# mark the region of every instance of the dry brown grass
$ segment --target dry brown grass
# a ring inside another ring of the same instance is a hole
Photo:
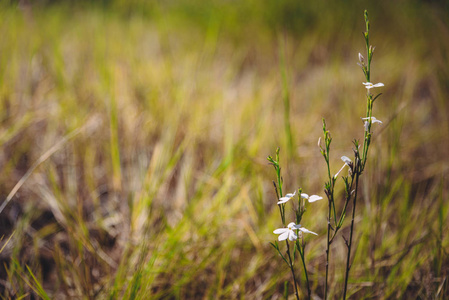
[[[0,187],[2,202],[31,167],[57,144],[57,150],[36,167],[0,215],[1,246],[0,291],[4,298],[39,297],[61,298],[184,298],[280,298],[289,274],[268,244],[276,238],[271,231],[280,226],[271,181],[275,176],[265,159],[280,145],[285,187],[288,191],[298,187],[320,194],[327,173],[316,143],[321,133],[321,117],[325,117],[334,138],[333,151],[335,167],[340,156],[350,153],[352,138],[361,138],[364,103],[363,75],[356,65],[357,53],[363,49],[361,11],[348,12],[348,23],[341,22],[348,8],[323,11],[330,21],[315,20],[312,26],[294,24],[285,32],[256,17],[241,21],[239,11],[224,5],[225,13],[214,13],[206,24],[193,22],[171,6],[158,6],[166,17],[123,17],[116,13],[96,9],[71,12],[60,6],[25,12],[8,7],[0,11],[0,168]],[[373,114],[385,123],[375,130],[375,140],[362,182],[362,196],[356,222],[357,250],[349,286],[354,298],[441,298],[448,295],[448,186],[449,108],[447,98],[449,33],[445,14],[428,5],[408,6],[404,16],[383,2],[372,14],[372,42],[376,47],[373,82],[383,81],[386,86]],[[315,211],[309,211],[306,227],[321,234],[308,240],[307,257],[313,294],[323,296],[326,203],[317,203]],[[289,156],[283,121],[282,84],[279,63],[279,41],[285,43],[293,150]],[[332,297],[340,295],[343,277],[344,253],[341,240],[333,246]],[[306,16],[318,17],[312,6]],[[63,140],[77,130],[76,136]]]

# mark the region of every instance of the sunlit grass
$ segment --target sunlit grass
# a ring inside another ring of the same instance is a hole
[[[279,145],[286,154],[290,143],[284,121],[285,92],[289,93],[292,155],[281,156],[286,191],[294,190],[299,182],[304,190],[321,191],[326,170],[316,143],[321,133],[321,117],[325,117],[334,137],[335,161],[351,147],[351,138],[360,134],[363,122],[352,116],[364,116],[364,88],[360,85],[364,79],[355,61],[364,44],[351,16],[360,16],[362,10],[348,12],[349,21],[334,29],[325,22],[315,21],[309,29],[302,18],[285,30],[270,25],[270,16],[251,19],[245,28],[237,12],[228,7],[229,19],[212,9],[193,21],[174,8],[160,6],[154,17],[122,16],[114,11],[76,10],[54,7],[39,12],[9,8],[0,11],[0,156],[2,201],[39,158],[73,131],[81,130],[38,166],[1,214],[1,247],[0,292],[6,299],[32,295],[53,298],[184,298],[281,298],[289,272],[280,267],[269,243],[277,237],[271,233],[278,225],[277,199],[272,189],[272,169],[264,159]],[[374,13],[373,20],[384,20],[374,37],[377,46],[374,82],[386,83],[375,115],[385,123],[375,129],[376,134],[362,182],[355,238],[357,244],[348,290],[356,298],[441,298],[448,293],[448,253],[447,150],[449,146],[447,89],[449,36],[441,16],[429,8],[435,17],[433,27],[425,14],[407,21],[416,34],[402,37],[403,27],[393,28],[389,13]],[[313,295],[324,296],[326,205],[323,201],[308,212],[306,228],[313,228],[320,236],[308,242],[306,256]],[[330,296],[341,295],[345,257],[343,241],[338,239],[333,247],[330,283]],[[322,12],[334,24],[344,17],[344,9]],[[285,69],[279,60],[284,47]],[[400,15],[397,22],[405,22],[407,17]],[[315,7],[304,15],[314,16]]]

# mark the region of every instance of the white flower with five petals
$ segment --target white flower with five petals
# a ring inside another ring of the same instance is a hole
[[[372,88],[379,87],[385,86],[383,85],[385,84],[381,83],[374,84],[370,82],[365,82],[367,83],[363,83],[361,84],[365,85],[366,89],[368,89],[368,90]]]
[[[300,225],[296,225],[293,221],[287,225],[287,228],[280,228],[273,231],[273,233],[278,234],[279,234],[278,240],[281,241],[286,240],[287,238],[291,241],[295,241],[298,237],[296,233],[296,229],[306,233],[311,233],[317,235],[317,233],[312,232],[305,228]]]

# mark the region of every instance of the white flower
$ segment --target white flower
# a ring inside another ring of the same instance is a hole
[[[318,235],[318,234],[309,230],[305,228],[300,225],[294,225],[297,227],[294,227],[305,233],[312,233],[310,234]]]
[[[369,121],[368,121],[370,118],[363,118],[361,119],[366,121],[364,123],[365,131],[368,131],[369,127]],[[383,124],[382,121],[379,120],[374,117],[371,117],[371,121],[372,124],[375,123]]]
[[[361,84],[365,85],[366,89],[368,89],[368,90],[375,87],[381,87],[385,85],[382,83],[373,84],[370,82],[365,82],[367,83],[363,83]]]
[[[292,198],[295,196],[296,192],[296,190],[294,193],[290,193],[286,194],[283,198],[282,196],[277,203],[278,204],[282,204],[287,202]]]
[[[317,195],[308,196],[310,195],[303,193],[301,195],[302,198],[307,199],[309,203],[317,201],[323,199],[323,198]]]
[[[289,223],[287,228],[280,228],[273,231],[273,233],[278,234],[280,234],[278,238],[279,241],[282,241],[287,239],[287,238],[291,241],[293,241],[297,239],[298,238],[296,234],[295,233],[294,229],[297,229],[295,224],[296,223],[292,222],[290,223]]]
[[[300,225],[297,225],[293,222],[292,222],[288,224],[287,228],[280,228],[273,231],[273,233],[278,234],[279,234],[278,240],[281,241],[286,240],[287,238],[291,241],[295,241],[298,237],[294,231],[299,230],[306,233],[311,233],[317,235],[317,233],[312,232],[305,228]]]

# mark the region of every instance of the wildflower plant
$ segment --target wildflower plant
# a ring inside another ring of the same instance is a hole
[[[331,173],[330,154],[330,149],[332,137],[323,117],[323,144],[320,136],[318,145],[327,167],[327,179],[324,191],[328,200],[327,223],[326,267],[324,299],[328,299],[329,285],[330,247],[343,225],[347,215],[347,209],[351,207],[351,219],[349,237],[342,235],[347,249],[343,298],[346,299],[349,274],[351,267],[351,251],[353,246],[354,224],[357,200],[359,195],[359,183],[360,177],[365,169],[372,138],[372,125],[376,123],[382,124],[382,122],[373,116],[373,106],[375,101],[381,94],[374,95],[371,90],[385,86],[381,83],[371,84],[371,64],[375,48],[369,44],[369,23],[367,10],[363,13],[367,30],[363,33],[366,45],[366,58],[360,53],[358,54],[359,64],[367,81],[362,83],[366,90],[366,116],[361,118],[363,125],[363,133],[364,137],[362,145],[357,139],[353,139],[353,160],[347,156],[341,156],[343,165],[336,174]],[[310,203],[323,199],[321,196],[302,193],[302,189],[284,195],[282,188],[283,181],[281,175],[281,169],[279,165],[279,149],[277,149],[275,159],[269,155],[268,160],[274,167],[277,177],[277,182],[273,182],[278,200],[278,205],[283,227],[277,229],[272,232],[279,235],[277,242],[271,243],[291,270],[296,297],[299,300],[298,283],[295,271],[295,265],[296,253],[299,252],[304,271],[309,300],[311,296],[310,288],[304,254],[305,248],[303,233],[317,234],[299,225],[306,210],[305,206],[306,200]],[[344,186],[343,202],[336,201],[335,187],[337,182],[342,182]],[[295,222],[290,222],[286,226],[286,206],[291,204],[296,217]],[[340,174],[347,168],[348,174],[341,176],[341,181],[338,181]],[[285,250],[282,250],[278,242],[285,241]],[[290,242],[294,242],[292,250]]]
[[[273,234],[279,234],[278,240],[270,244],[273,246],[289,268],[292,274],[296,298],[299,299],[298,282],[295,271],[295,263],[298,253],[300,257],[306,280],[306,282],[308,297],[310,300],[311,294],[310,287],[305,260],[305,247],[306,245],[303,234],[306,233],[317,235],[318,234],[300,225],[304,214],[306,211],[305,205],[306,201],[310,203],[323,199],[323,198],[317,195],[308,196],[310,195],[303,193],[301,188],[298,189],[298,192],[288,193],[283,197],[283,179],[281,175],[281,168],[279,164],[279,148],[277,149],[275,159],[270,156],[267,158],[270,164],[274,166],[276,172],[277,182],[273,181],[276,194],[278,200],[277,204],[279,208],[283,228],[274,229]],[[286,225],[286,205],[291,205],[295,215],[295,222],[290,222]],[[278,242],[286,241],[285,253],[281,248]],[[286,293],[288,293],[287,282],[285,285]],[[290,242],[293,242],[293,248],[292,250]]]
[[[366,45],[366,55],[367,59],[361,54],[358,55],[359,60],[358,64],[362,70],[366,80],[363,84],[366,89],[366,116],[361,118],[364,123],[363,127],[364,131],[364,138],[362,146],[356,138],[353,142],[354,148],[353,147],[354,158],[352,160],[346,156],[341,157],[344,164],[336,174],[332,176],[330,162],[330,147],[332,140],[331,134],[327,128],[325,120],[323,118],[324,147],[321,143],[321,138],[319,139],[318,146],[327,166],[328,180],[325,184],[325,192],[328,199],[328,211],[326,260],[325,295],[325,299],[327,299],[328,293],[328,285],[330,253],[330,247],[338,232],[342,227],[347,214],[348,204],[352,201],[351,223],[350,225],[349,238],[343,236],[347,250],[347,254],[343,295],[343,299],[346,299],[349,274],[351,266],[351,250],[353,245],[354,225],[355,214],[359,188],[359,180],[366,166],[368,153],[373,134],[371,130],[373,123],[383,123],[373,116],[373,105],[375,101],[381,94],[373,95],[371,92],[372,89],[385,86],[383,83],[371,84],[371,64],[375,47],[369,45],[369,23],[367,10],[364,14],[366,27],[366,31],[363,33]],[[338,209],[338,205],[335,200],[335,185],[339,175],[348,166],[348,175],[341,177],[344,185],[345,196],[342,206]]]

